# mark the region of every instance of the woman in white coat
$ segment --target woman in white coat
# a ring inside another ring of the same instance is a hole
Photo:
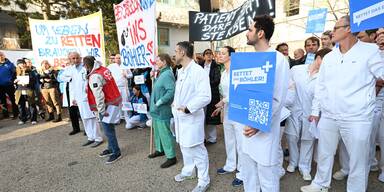
[[[311,124],[309,120],[311,113],[312,102],[314,97],[314,91],[316,83],[317,76],[322,60],[325,55],[331,51],[331,49],[325,48],[318,51],[315,56],[315,62],[309,65],[300,65],[294,66],[291,70],[291,78],[292,86],[289,88],[294,91],[295,91],[297,98],[294,100],[299,104],[302,111],[302,115],[299,119],[299,125],[296,130],[296,134],[287,134],[287,139],[290,146],[290,155],[294,157],[291,158],[298,158],[299,160],[298,167],[299,165],[299,170],[302,175],[304,180],[308,181],[312,180],[310,173],[313,154],[314,144],[315,138],[313,134],[310,130],[310,126]],[[298,142],[300,139],[300,149],[298,149]],[[288,170],[292,165],[290,164],[287,169]]]
[[[215,116],[219,114],[222,109],[224,111],[223,116],[224,114],[223,126],[224,130],[225,148],[227,157],[226,160],[225,165],[217,170],[217,173],[221,175],[224,174],[231,173],[237,170],[236,176],[232,183],[233,186],[239,186],[243,184],[243,179],[241,175],[242,171],[241,170],[242,165],[241,164],[242,157],[241,146],[242,142],[243,132],[244,125],[230,120],[228,118],[229,87],[230,85],[230,66],[231,62],[230,58],[231,54],[235,52],[235,49],[229,46],[225,46],[220,49],[218,62],[224,64],[225,69],[222,73],[219,87],[220,89],[221,98],[220,102],[216,104],[217,109],[212,113],[212,116]]]

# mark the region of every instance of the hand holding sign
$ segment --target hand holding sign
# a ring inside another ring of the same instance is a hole
[[[243,134],[247,137],[251,137],[258,133],[259,131],[258,129],[247,126],[246,127],[245,125]]]

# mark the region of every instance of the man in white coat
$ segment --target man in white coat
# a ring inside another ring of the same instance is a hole
[[[180,174],[175,176],[175,181],[180,182],[193,177],[193,171],[196,165],[198,174],[198,183],[192,192],[205,192],[209,186],[210,180],[208,173],[209,163],[207,150],[204,145],[204,117],[204,107],[210,103],[211,99],[211,92],[208,75],[205,73],[204,69],[194,62],[193,58],[193,46],[191,43],[184,41],[177,44],[175,49],[176,59],[176,63],[180,64],[182,68],[178,70],[178,77],[176,83],[174,99],[172,106],[172,111],[174,118],[175,125],[176,139],[180,146],[183,158],[184,165]]]
[[[280,115],[287,92],[289,80],[289,66],[288,62],[280,52],[277,52],[269,46],[269,41],[273,34],[274,30],[274,24],[273,19],[269,16],[265,15],[263,16],[256,16],[247,33],[247,44],[253,46],[257,52],[276,52],[276,58],[275,77],[272,107],[272,111],[271,128],[270,132],[263,132],[255,128],[247,126],[244,129],[243,147],[244,157],[243,163],[246,168],[242,169],[244,173],[244,190],[246,191],[258,192],[262,191],[269,192],[279,192],[280,168],[279,150],[280,140]]]
[[[130,95],[128,87],[128,78],[132,78],[133,76],[130,70],[131,69],[122,69],[121,64],[121,56],[120,54],[116,54],[114,58],[114,63],[110,64],[109,64],[107,68],[111,71],[113,78],[114,78],[117,85],[122,98],[122,102],[128,102],[129,100]],[[129,119],[127,111],[122,111],[121,109],[120,114],[120,119],[125,119],[127,123]]]
[[[376,79],[383,79],[384,75],[384,64],[381,59],[378,47],[376,45],[362,42],[357,40],[356,36],[351,33],[350,18],[348,15],[340,18],[336,23],[334,27],[332,41],[339,43],[339,47],[334,49],[324,57],[320,70],[312,107],[311,121],[318,121],[321,110],[321,117],[318,123],[319,134],[318,145],[318,162],[316,176],[310,185],[301,187],[301,191],[306,192],[314,192],[327,191],[330,186],[335,152],[340,138],[342,139],[345,144],[346,150],[349,156],[349,176],[347,182],[347,192],[359,192],[366,191],[369,171],[369,160],[370,138],[372,127],[373,113],[375,105],[375,87]]]
[[[70,68],[65,71],[63,75],[66,79],[70,79],[69,89],[69,93],[71,101],[71,106],[78,106],[80,114],[84,127],[85,132],[88,138],[87,142],[82,145],[87,146],[93,144],[92,147],[96,147],[102,144],[103,140],[100,129],[99,125],[96,118],[94,114],[90,109],[89,105],[86,90],[87,82],[86,75],[87,77],[87,72],[84,66],[81,62],[80,54],[76,52],[71,52],[68,56],[72,65]]]

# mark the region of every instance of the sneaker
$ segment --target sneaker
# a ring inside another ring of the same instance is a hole
[[[379,181],[384,183],[384,172],[382,172],[378,177],[378,179]]]
[[[99,157],[104,157],[111,156],[113,154],[112,151],[111,151],[107,149],[105,150],[101,153],[100,152]]]
[[[231,173],[233,172],[230,172],[223,169],[225,168],[221,168],[217,170],[217,174],[222,175]]]
[[[121,158],[121,154],[120,153],[118,154],[112,154],[106,162],[106,164],[111,164],[115,162]]]
[[[165,155],[164,152],[155,151],[155,152],[149,155],[148,154],[148,158],[152,159],[153,158],[159,157],[160,156],[164,156]]]
[[[305,181],[311,181],[312,179],[311,175],[308,173],[302,173],[303,179]]]
[[[194,192],[204,192],[209,188],[209,184],[202,186],[203,185],[198,185],[191,191]]]
[[[167,161],[163,163],[160,167],[163,168],[167,168],[171,166],[176,164],[177,162],[176,157],[169,159],[167,159]]]
[[[181,174],[179,174],[174,177],[174,178],[176,182],[181,182],[185,180],[188,180],[196,178],[192,175],[193,176],[185,176]]]
[[[370,171],[373,172],[379,171],[379,167],[376,165],[374,165],[370,167]]]
[[[333,179],[340,181],[345,179],[348,175],[344,173],[340,170],[336,172],[335,172],[332,177],[333,177]]]
[[[241,186],[243,185],[243,181],[237,178],[235,178],[232,182],[232,186],[236,187]]]
[[[95,148],[99,146],[104,142],[102,141],[97,141],[90,147]]]
[[[281,166],[279,174],[280,178],[282,178],[286,173],[285,169],[282,167]]]
[[[18,125],[22,125],[26,123],[24,121],[20,121],[19,120]]]
[[[318,187],[311,184],[312,185],[309,185],[301,187],[301,192],[328,192],[328,188],[322,187]]]
[[[92,140],[88,140],[87,142],[82,145],[83,146],[87,146],[95,142],[94,140],[90,141]]]
[[[32,121],[31,124],[33,125],[37,124],[37,121]]]
[[[288,165],[286,170],[290,173],[294,173],[296,168],[296,167],[292,165]]]

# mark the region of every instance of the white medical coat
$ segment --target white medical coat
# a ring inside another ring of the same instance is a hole
[[[251,158],[259,164],[266,166],[274,166],[280,163],[278,150],[280,143],[280,114],[284,103],[288,88],[289,78],[289,64],[286,58],[279,52],[277,52],[274,49],[270,48],[266,51],[271,52],[276,52],[276,59],[275,77],[273,98],[272,105],[272,117],[271,128],[270,132],[262,132],[260,131],[255,135],[249,138],[244,136],[242,148],[243,146],[244,153],[248,154]]]
[[[174,117],[176,137],[176,141],[183,147],[192,147],[203,143],[205,135],[204,134],[204,107],[209,104],[211,100],[211,96],[209,76],[205,73],[204,69],[192,60],[187,67],[179,69],[176,84],[174,99],[172,106],[172,112]],[[186,114],[178,110],[176,110],[181,107],[186,107],[192,113]]]
[[[374,44],[359,41],[347,52],[342,54],[338,48],[334,49],[324,57],[320,69],[317,83],[315,89],[315,93],[312,108],[312,115],[318,116],[321,109],[322,117],[326,117],[331,119],[335,119],[351,121],[363,121],[372,120],[376,97],[375,90],[376,77],[383,79],[384,75],[384,64],[381,58],[378,47]]]

